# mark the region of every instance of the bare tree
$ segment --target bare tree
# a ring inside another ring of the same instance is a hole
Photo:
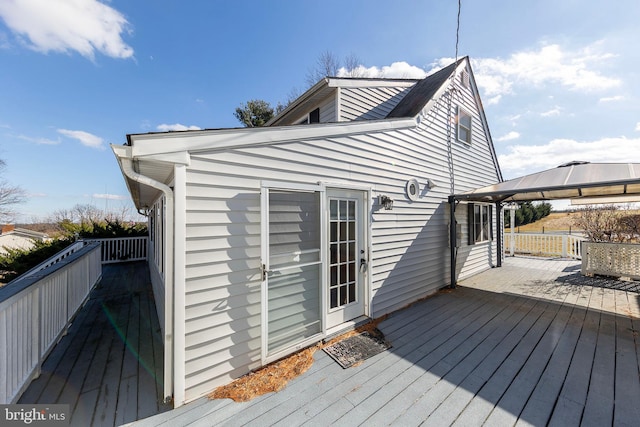
[[[597,206],[588,206],[580,210],[578,216],[574,222],[576,226],[583,229],[590,241],[599,242],[614,242],[621,243],[638,241],[640,238],[640,215],[633,213],[630,207],[622,208],[616,205]]]
[[[360,59],[353,53],[352,53],[345,57],[344,64],[344,68],[345,72],[344,76],[347,77],[361,78],[366,77],[366,69],[362,65]]]
[[[317,59],[314,67],[307,71],[306,82],[309,87],[314,85],[320,80],[326,77],[332,77],[337,76],[343,68],[342,76],[349,77],[365,77],[366,71],[358,57],[353,53],[347,55],[342,62],[337,55],[327,50],[321,53]]]
[[[8,222],[13,219],[14,214],[15,216],[14,206],[18,204],[23,203],[26,199],[26,192],[20,187],[9,184],[8,182],[0,178],[0,222]],[[0,161],[0,177],[4,171],[6,164],[1,158]]]
[[[307,85],[310,87],[317,83],[320,80],[326,77],[337,75],[340,68],[340,60],[335,54],[329,51],[323,51],[316,60],[315,66],[308,71],[306,78]]]

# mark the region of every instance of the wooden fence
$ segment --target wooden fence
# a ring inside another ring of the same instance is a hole
[[[581,242],[586,239],[581,236],[562,234],[504,233],[504,241],[505,255],[509,255],[522,254],[540,256],[554,256],[577,259],[582,259]]]

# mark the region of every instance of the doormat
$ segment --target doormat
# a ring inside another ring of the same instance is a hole
[[[364,332],[360,334],[352,336],[327,347],[323,349],[326,353],[345,369],[352,366],[386,350],[392,346],[384,340],[382,333],[376,330],[377,334],[372,334],[368,332]]]

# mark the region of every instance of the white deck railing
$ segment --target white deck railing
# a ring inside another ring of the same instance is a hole
[[[85,239],[84,242],[99,242],[101,245],[101,259],[103,264],[132,261],[147,260],[148,240],[146,235],[141,237],[128,237],[116,238],[94,239]]]
[[[581,246],[581,242],[586,239],[581,236],[562,234],[543,234],[513,233],[505,232],[504,237],[505,254],[510,255],[519,254],[566,257],[576,259],[582,259]]]
[[[85,246],[85,243],[81,241],[78,241],[63,250],[24,273],[20,277],[21,279],[28,277],[41,271],[63,260],[69,256],[73,253],[81,249]]]
[[[72,318],[85,301],[94,285],[100,280],[102,273],[100,244],[96,243],[85,244],[73,252],[63,251],[67,255],[52,257],[58,261],[52,266],[47,259],[48,266],[21,276],[0,289],[0,348],[2,352],[0,359],[0,404],[15,403],[32,379],[39,376],[42,363],[59,338],[64,334]]]

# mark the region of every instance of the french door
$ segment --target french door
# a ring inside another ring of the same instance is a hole
[[[327,329],[341,324],[365,314],[365,285],[367,262],[365,191],[330,189],[320,186],[271,183],[262,187],[262,332],[262,362],[267,362],[320,339]]]
[[[327,327],[330,328],[361,316],[365,313],[365,282],[368,259],[368,252],[365,237],[365,227],[366,219],[364,205],[365,197],[362,191],[330,189],[327,192],[328,251],[327,298]]]

